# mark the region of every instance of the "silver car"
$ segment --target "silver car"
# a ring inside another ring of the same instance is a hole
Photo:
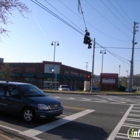
[[[60,85],[58,89],[58,90],[65,91],[70,91],[70,87],[69,89],[68,85]]]

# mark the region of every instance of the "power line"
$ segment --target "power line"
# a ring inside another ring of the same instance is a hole
[[[51,4],[46,0],[44,1],[47,3],[52,7],[63,16],[74,25],[80,30],[82,31],[80,32],[83,32],[82,29],[81,29],[73,22],[69,19],[63,14],[58,10]]]
[[[84,33],[83,33],[70,24],[59,16],[46,7],[36,0],[34,0],[36,1],[30,0],[41,8],[43,9],[58,19],[62,22],[64,23],[76,31],[82,35],[84,35]]]
[[[133,49],[131,48],[125,47],[127,48],[123,47],[105,47],[105,48],[118,49]],[[134,48],[136,49],[140,49],[140,48]],[[99,48],[101,47],[97,47],[95,48]]]
[[[128,59],[124,58],[108,50],[108,49],[107,49],[98,43],[96,42],[96,44],[121,61],[127,64],[130,65],[129,63],[127,63],[127,62],[130,62]],[[126,61],[128,61],[126,62]],[[125,60],[125,61],[124,61]]]
[[[127,41],[121,40],[114,38],[111,36],[110,36],[107,34],[103,32],[95,27],[90,23],[86,21],[85,20],[86,23],[99,32],[104,35],[114,40],[120,41],[123,42],[129,42]],[[82,19],[80,16],[71,9],[65,4],[60,0],[59,0],[61,4],[65,6],[65,7],[79,18]]]
[[[127,23],[131,26],[131,25],[126,19],[117,9],[110,1],[111,0],[108,0],[109,2],[112,6],[119,14]],[[129,28],[129,30],[130,30],[130,29]]]
[[[94,7],[93,8],[93,4],[92,6],[87,0],[85,0],[89,6],[91,6],[95,11],[96,9],[96,13],[97,12],[103,17],[112,25],[119,31],[124,35],[130,39],[132,39],[130,37],[123,32],[115,25],[109,20],[107,19],[109,18],[107,18],[100,12]]]
[[[106,8],[119,20],[131,33],[131,30],[118,18],[110,9],[102,0],[101,1]],[[127,36],[127,35],[126,34],[126,36]]]
[[[129,19],[132,23],[133,22],[128,15],[120,5],[117,1],[118,0],[115,0],[118,5],[120,8],[125,14]]]

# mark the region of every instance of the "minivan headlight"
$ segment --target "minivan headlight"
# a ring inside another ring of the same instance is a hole
[[[50,108],[50,107],[44,104],[38,104],[38,109],[41,110],[49,110]]]

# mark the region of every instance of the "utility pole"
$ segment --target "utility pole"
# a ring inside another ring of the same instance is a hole
[[[135,41],[135,35],[138,30],[135,29],[139,27],[135,25],[139,24],[135,22],[134,23],[133,27],[133,31],[132,44],[132,54],[130,63],[131,63],[130,69],[130,73],[129,86],[129,92],[133,91],[132,90],[133,82],[133,75],[134,61],[134,46],[138,43],[136,42]]]
[[[92,66],[91,79],[91,88],[90,92],[93,92],[93,85],[94,73],[94,62],[95,50],[95,39],[94,37],[93,46],[93,51],[92,62]]]

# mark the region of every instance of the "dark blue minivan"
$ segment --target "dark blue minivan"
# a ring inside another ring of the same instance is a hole
[[[23,119],[27,122],[31,122],[37,118],[45,118],[57,116],[61,115],[63,112],[63,108],[60,101],[57,100],[52,97],[45,94],[44,92],[34,85],[26,83],[14,82],[10,82],[0,81],[0,111],[3,111],[9,113],[18,114],[22,115]]]

